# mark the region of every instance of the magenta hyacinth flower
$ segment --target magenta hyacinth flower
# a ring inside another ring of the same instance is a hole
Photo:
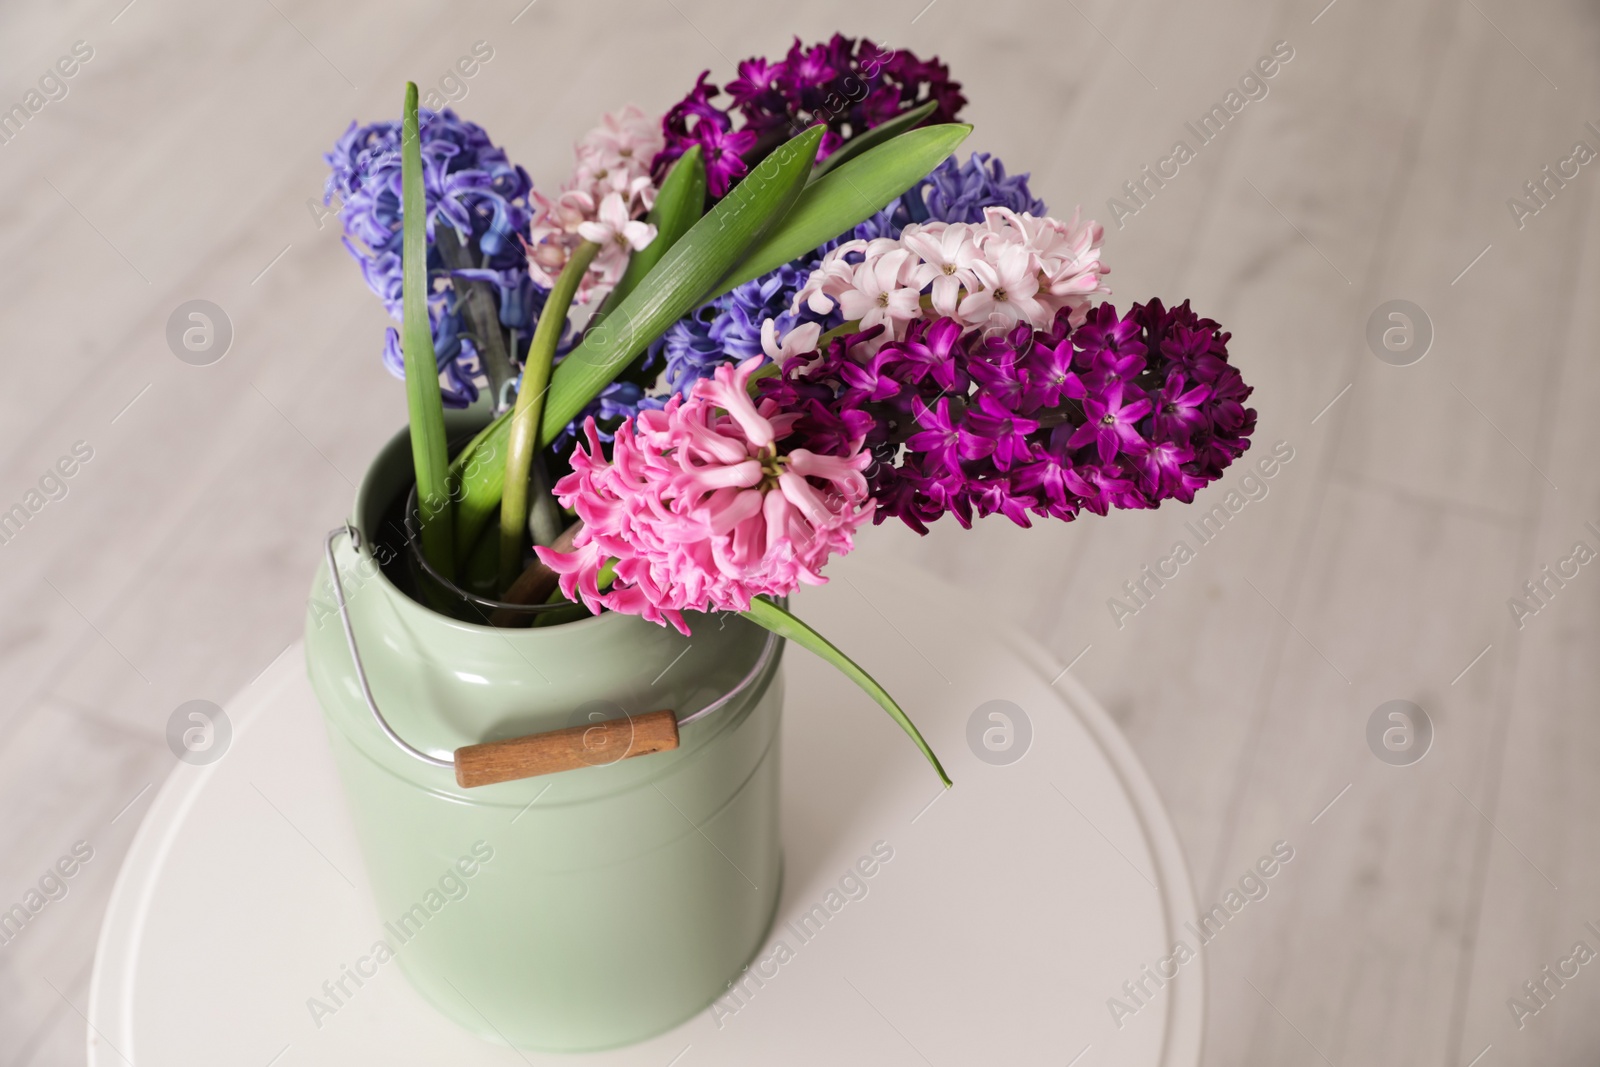
[[[1212,387],[1205,385],[1189,386],[1184,373],[1175,370],[1169,376],[1161,391],[1154,399],[1154,427],[1157,432],[1178,441],[1187,443],[1194,433],[1204,428],[1209,421],[1202,407],[1213,395]]]
[[[687,400],[675,395],[663,409],[643,411],[616,430],[612,460],[606,460],[592,419],[585,425],[588,447],[579,446],[572,455],[572,472],[555,485],[561,504],[574,509],[583,523],[570,554],[539,546],[537,556],[558,574],[562,593],[595,611],[610,608],[689,632],[682,611],[748,610],[753,596],[787,596],[801,583],[823,584],[821,569],[831,556],[852,550],[854,532],[875,510],[861,471],[870,460],[858,437],[844,454],[823,454],[805,447],[780,449],[798,415],[781,412],[774,400],[751,401],[748,378],[763,360],[755,357],[698,382]],[[608,589],[600,589],[601,569],[614,560],[614,580]]]
[[[783,362],[783,376],[760,382],[761,396],[775,398],[783,411],[796,413],[794,439],[813,448],[837,447],[842,426],[862,435],[873,460],[864,472],[878,507],[875,522],[896,516],[921,533],[947,512],[965,527],[976,516],[999,514],[1025,525],[1034,514],[1066,520],[1115,508],[1151,508],[1170,498],[1188,502],[1248,447],[1256,412],[1244,406],[1251,390],[1228,360],[1227,333],[1183,304],[1171,309],[1156,300],[1119,315],[1109,304],[1090,310],[1076,329],[1066,308],[1048,330],[1019,327],[995,338],[948,317],[910,322],[903,341],[890,341],[869,358],[854,347],[877,333],[837,338],[821,351],[796,354]],[[884,377],[900,383],[891,394]],[[863,389],[869,372],[875,388]]]
[[[974,408],[968,410],[964,424],[970,432],[993,442],[992,454],[995,465],[1000,471],[1009,471],[1016,461],[1028,459],[1031,451],[1026,437],[1038,429],[1038,422],[1021,416],[999,399],[987,393],[980,393]]]
[[[804,47],[797,37],[782,61],[751,57],[738,65],[737,76],[727,84],[728,108],[712,102],[720,93],[703,72],[691,92],[667,112],[663,122],[666,145],[651,164],[658,179],[670,163],[696,142],[707,148],[708,185],[713,196],[720,197],[755,162],[787,136],[818,123],[828,126],[818,153],[824,160],[847,140],[927,102],[936,104],[928,123],[953,122],[966,101],[945,65],[935,59],[924,61],[906,51],[886,49],[869,40],[835,35],[829,41]],[[750,138],[714,172],[710,156],[713,143],[722,146],[714,129],[729,133],[738,127],[736,135]]]
[[[708,188],[712,196],[720,197],[726,194],[733,183],[747,172],[748,167],[741,155],[755,146],[756,134],[748,130],[732,131],[712,123],[701,122],[694,133],[694,142],[702,147]]]
[[[1087,419],[1068,440],[1068,448],[1082,447],[1092,444],[1096,446],[1101,464],[1108,464],[1120,451],[1137,452],[1144,441],[1135,426],[1139,419],[1151,410],[1149,398],[1124,399],[1124,385],[1117,384],[1099,397],[1091,396],[1082,402]]]

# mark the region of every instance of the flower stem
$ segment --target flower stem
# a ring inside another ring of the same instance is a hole
[[[513,379],[513,371],[506,345],[506,339],[499,320],[497,303],[488,283],[454,276],[451,282],[461,297],[461,311],[469,326],[474,345],[481,359],[494,403],[498,404],[503,384]],[[463,245],[457,233],[448,223],[442,222],[436,228],[435,243],[451,272],[477,267],[470,253]]]
[[[527,495],[530,466],[538,446],[539,429],[557,343],[582,276],[598,252],[600,245],[585,240],[574,250],[551,292],[539,317],[524,366],[509,433],[501,508],[499,567],[502,588],[510,585],[521,571],[528,508]]]
[[[816,343],[817,350],[821,351],[827,345],[836,339],[859,330],[861,319],[847,321],[832,329],[820,335]]]

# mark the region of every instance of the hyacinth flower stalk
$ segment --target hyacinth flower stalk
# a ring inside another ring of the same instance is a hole
[[[579,282],[601,247],[596,242],[584,241],[572,254],[550,294],[531,343],[512,415],[506,450],[505,475],[501,500],[499,574],[502,587],[508,587],[521,571],[528,510],[528,484],[530,468],[539,445],[538,432],[557,342]]]
[[[427,251],[422,165],[418,124],[418,86],[408,81],[403,105],[402,182],[404,207],[403,350],[406,367],[405,380],[417,494],[421,546],[425,558],[440,573],[450,575],[454,568],[452,502],[449,490],[449,460],[442,401],[426,297]]]

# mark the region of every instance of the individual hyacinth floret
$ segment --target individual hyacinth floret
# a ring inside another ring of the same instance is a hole
[[[882,48],[866,38],[856,40],[836,33],[830,41],[806,47],[796,38],[786,57],[779,61],[753,57],[739,64],[737,77],[726,85],[727,107],[713,101],[723,91],[706,80],[710,72],[703,72],[691,92],[668,111],[663,121],[665,145],[652,164],[657,177],[692,145],[701,145],[706,163],[709,192],[719,198],[747,172],[750,159],[758,159],[783,139],[820,122],[828,126],[817,157],[824,160],[846,140],[929,101],[936,105],[928,123],[953,122],[966,101],[944,64],[935,59],[924,61],[906,51]]]
[[[887,327],[836,338],[821,350],[788,355],[781,376],[760,381],[758,394],[781,411],[795,413],[793,436],[800,446],[825,451],[862,437],[874,460],[865,471],[880,521],[895,515],[920,532],[948,511],[965,527],[975,518],[1000,513],[1027,527],[1033,514],[1071,521],[1081,510],[1103,515],[1113,508],[1150,508],[1171,497],[1187,503],[1248,447],[1257,414],[1243,404],[1252,391],[1228,360],[1227,335],[1215,321],[1197,316],[1186,302],[1170,310],[1156,300],[1119,315],[1105,303],[1074,326],[1072,308],[1062,307],[1045,330],[1021,320],[1006,332],[987,332],[948,316],[923,317],[864,357]]]

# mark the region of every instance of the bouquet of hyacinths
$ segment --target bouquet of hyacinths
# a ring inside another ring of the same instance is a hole
[[[851,550],[859,527],[895,516],[920,532],[949,512],[961,525],[997,513],[1019,523],[1189,500],[1249,446],[1255,415],[1218,323],[1154,299],[1120,314],[1107,302],[1098,223],[1051,217],[1026,182],[989,156],[952,157],[972,128],[953,122],[965,100],[943,65],[840,36],[774,61],[747,59],[723,95],[706,74],[658,121],[631,107],[607,118],[577,144],[577,168],[554,197],[543,196],[481,129],[448,111],[420,114],[410,85],[401,122],[351,128],[328,158],[350,249],[401,328],[389,331],[384,363],[406,381],[417,488],[414,517],[422,557],[435,575],[506,604],[552,603],[533,625],[550,625],[604,611],[626,612],[688,632],[684,611],[735,611],[827,658],[884,706],[949,782],[921,735],[890,696],[845,655],[779,605],[800,584],[822,584],[828,559]],[[442,408],[478,402],[494,417],[471,441],[451,450]],[[477,620],[501,624],[515,617],[498,611]]]

